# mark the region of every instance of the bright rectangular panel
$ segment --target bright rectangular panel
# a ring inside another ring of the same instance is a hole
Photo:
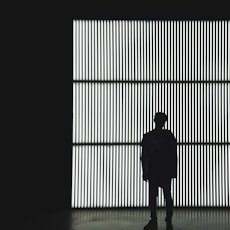
[[[230,21],[160,21],[90,20],[73,20],[73,150],[72,207],[80,208],[85,207],[141,207],[148,206],[148,184],[142,181],[142,172],[140,159],[141,153],[140,141],[145,133],[154,128],[153,117],[157,111],[164,111],[170,118],[165,127],[173,132],[178,142],[178,177],[173,182],[172,191],[174,199],[174,205],[178,207],[230,207],[230,181],[229,177],[230,157],[230,124],[228,120],[230,113]],[[159,207],[164,205],[163,194],[160,189],[158,203]]]

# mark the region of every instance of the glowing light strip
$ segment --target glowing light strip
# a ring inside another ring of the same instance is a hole
[[[230,92],[230,84],[190,83],[164,83],[112,83],[104,84],[82,82],[73,84],[73,143],[96,142],[140,142],[143,134],[153,128],[152,117],[156,111],[165,111],[169,116],[167,127],[172,130],[179,142],[187,142],[186,146],[182,145],[178,146],[178,179],[173,181],[172,189],[175,206],[213,206],[228,207],[230,203],[229,196],[230,189],[229,172],[230,160],[229,156],[230,150],[228,145],[188,145],[194,142],[215,142],[230,143],[229,133],[230,125],[228,119],[230,112],[229,104]],[[77,21],[73,21],[73,79],[96,80],[229,80],[230,73],[229,26],[229,21],[97,21]],[[142,171],[140,161],[141,150],[140,146],[73,146],[72,207],[139,207],[148,205],[148,184],[142,181]],[[164,206],[163,194],[160,189],[158,205]]]

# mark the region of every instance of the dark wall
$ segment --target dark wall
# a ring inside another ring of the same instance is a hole
[[[29,221],[48,212],[70,209],[71,205],[71,190],[72,124],[72,22],[69,18],[53,17],[46,15],[29,13],[8,19],[4,34],[6,38],[5,49],[5,57],[9,62],[5,67],[4,82],[2,90],[5,102],[1,106],[1,110],[4,115],[2,128],[4,135],[2,153],[2,162],[4,169],[4,179],[1,183],[1,189],[4,193],[3,197],[2,209],[6,215],[4,219],[8,224],[10,230],[16,226],[23,225]]]

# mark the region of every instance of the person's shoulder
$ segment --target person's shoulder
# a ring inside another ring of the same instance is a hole
[[[165,129],[164,128],[164,132],[167,134],[173,134],[171,130]]]
[[[145,133],[144,136],[149,137],[147,136],[151,136],[154,132],[154,130],[152,130],[150,131]]]
[[[174,135],[171,130],[165,129],[164,131],[166,135],[171,136],[175,137],[174,136]]]
[[[150,131],[143,134],[143,141],[145,138],[145,140],[151,137],[153,133],[153,131]]]
[[[171,130],[165,130],[165,135],[168,137],[166,138],[172,140],[176,141],[176,139],[174,135]]]

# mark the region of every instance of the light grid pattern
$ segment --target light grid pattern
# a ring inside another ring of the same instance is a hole
[[[174,200],[174,205],[180,207],[194,207],[207,206],[228,207],[230,203],[230,188],[229,169],[230,163],[229,152],[230,138],[229,134],[230,124],[228,120],[230,109],[229,103],[230,99],[230,21],[158,21],[76,20],[73,23],[73,158],[72,207],[142,207],[148,205],[148,184],[142,180],[142,174],[140,158],[141,152],[140,142],[144,133],[154,128],[153,119],[155,112],[161,111],[166,113],[170,119],[165,126],[173,132],[178,142],[178,178],[173,181],[172,189]],[[164,201],[161,189],[159,195],[158,205],[163,207]]]

